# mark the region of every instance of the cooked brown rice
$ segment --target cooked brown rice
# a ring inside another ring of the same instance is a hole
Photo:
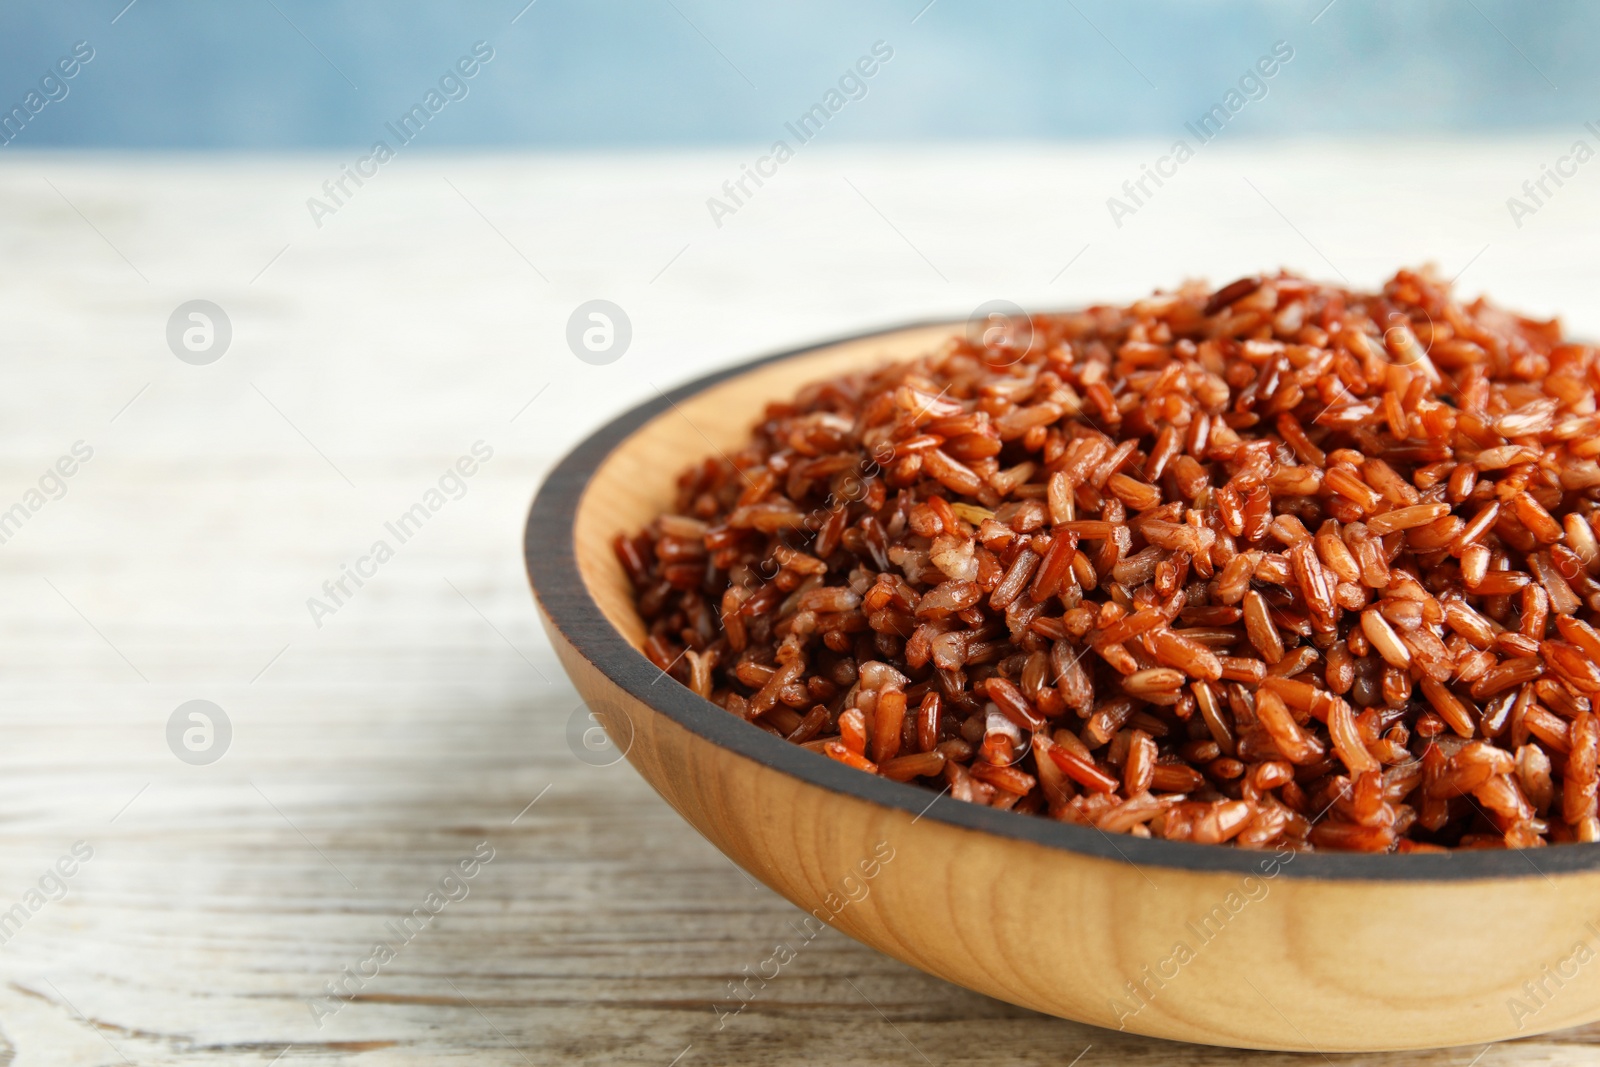
[[[1285,274],[1241,279],[1213,293],[1197,283],[1126,306],[1034,317],[1027,350],[958,335],[924,358],[811,385],[769,408],[744,450],[702,462],[681,475],[675,511],[615,545],[649,629],[645,653],[682,683],[756,726],[865,772],[948,791],[956,799],[1137,835],[1244,846],[1389,852],[1599,840],[1600,724],[1590,703],[1600,691],[1600,430],[1598,349],[1562,339],[1558,323],[1530,320],[1479,301],[1461,305],[1431,272],[1400,271],[1379,293],[1356,293]]]

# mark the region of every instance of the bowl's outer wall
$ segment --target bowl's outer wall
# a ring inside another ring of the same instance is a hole
[[[546,630],[577,689],[636,768],[669,803],[731,858],[807,912],[881,951],[958,984],[1038,1011],[1137,1033],[1228,1046],[1333,1052],[1433,1047],[1525,1036],[1600,1019],[1600,967],[1586,966],[1600,948],[1600,878],[1591,865],[1544,861],[1575,846],[1549,850],[1520,877],[1414,878],[1307,877],[1326,857],[1228,853],[1226,868],[1125,862],[1159,843],[1102,834],[1096,847],[1058,847],[954,824],[973,815],[947,799],[926,814],[859,796],[823,757],[788,751],[752,758],[771,737],[688,695],[723,719],[712,732],[698,710],[673,715],[687,691],[670,680],[641,685],[654,671],[636,650],[643,632],[609,542],[616,532],[637,529],[670,503],[674,475],[713,448],[735,447],[765,400],[870,358],[921,352],[940,331],[926,328],[824,348],[701,388],[684,389],[592,466],[563,463],[542,491],[529,527],[529,565]],[[773,945],[737,977],[754,995],[771,973]],[[573,516],[538,514],[550,500],[582,491]],[[754,736],[732,747],[710,739],[730,723]],[[552,522],[566,525],[565,544],[535,533]],[[815,761],[817,772],[795,773],[796,755]],[[798,930],[785,947],[800,953],[805,939]]]

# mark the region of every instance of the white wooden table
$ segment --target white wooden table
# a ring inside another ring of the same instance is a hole
[[[712,1009],[741,967],[765,958],[799,912],[740,873],[654,797],[625,764],[591,767],[569,749],[566,726],[578,703],[540,635],[521,570],[519,524],[542,470],[584,432],[661,386],[755,353],[893,321],[963,313],[994,297],[1033,307],[1132,297],[1192,274],[1220,280],[1280,264],[1375,285],[1396,265],[1432,258],[1463,284],[1599,336],[1596,178],[1581,176],[1518,230],[1504,202],[1577,132],[1515,141],[1417,146],[1317,142],[1270,149],[1216,143],[1118,230],[1104,204],[1160,145],[877,151],[809,147],[718,229],[704,203],[748,155],[398,158],[317,229],[304,205],[341,161],[331,158],[151,159],[6,155],[0,163],[0,511],[24,505],[0,549],[0,1039],[12,1064],[986,1063],[1168,1063],[1301,1062],[1153,1042],[1040,1017],[943,984],[828,932],[725,1029]],[[631,348],[606,367],[580,362],[563,341],[569,313],[590,298],[614,300],[632,319]],[[194,298],[215,301],[233,325],[230,348],[207,366],[179,361],[164,337],[173,309]],[[232,724],[226,755],[207,766],[181,762],[167,744],[168,717],[189,700],[214,701]],[[1488,1048],[1477,1063],[1600,1063],[1600,1028]],[[385,531],[480,440],[494,456],[402,546]],[[317,626],[306,603],[386,537],[396,552]],[[408,942],[391,931],[473,850],[494,854]],[[334,1015],[313,1000],[383,939],[399,947]],[[30,511],[28,491],[80,440],[94,454]],[[1467,1064],[1479,1050],[1349,1059],[1353,1063]],[[45,873],[80,840],[93,857],[31,899]]]

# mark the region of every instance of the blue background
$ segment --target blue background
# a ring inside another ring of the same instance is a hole
[[[1041,140],[1132,135],[1169,136],[1218,101],[1249,64],[1282,38],[1296,56],[1270,84],[1272,107],[1246,107],[1230,136],[1338,131],[1459,132],[1539,126],[1572,127],[1600,116],[1600,68],[1588,54],[1600,30],[1600,6],[1565,0],[1535,4],[1485,0],[1392,4],[1355,0],[1266,3],[981,2],[977,0],[927,0],[737,4],[698,0],[536,0],[483,0],[430,4],[414,0],[134,0],[66,0],[60,3],[8,4],[0,15],[0,103],[9,111],[77,40],[89,41],[97,56],[5,151],[62,146],[173,149],[364,149],[478,40],[490,41],[497,56],[419,140],[428,147],[591,148],[770,142],[880,38],[894,47],[895,57],[825,133],[829,141]]]

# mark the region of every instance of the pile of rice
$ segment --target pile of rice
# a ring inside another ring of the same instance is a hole
[[[1404,852],[1459,847],[1521,847],[1599,839],[1596,696],[1600,691],[1597,349],[1563,339],[1558,325],[1455,299],[1427,270],[1398,272],[1379,293],[1358,293],[1285,274],[1241,279],[1213,293],[1197,283],[1126,306],[1039,317],[979,336],[956,336],[923,358],[813,384],[767,410],[742,451],[705,460],[680,476],[675,509],[614,548],[635,589],[652,662],[732,715],[863,772],[946,791],[955,799],[1138,835],[1249,847]]]

